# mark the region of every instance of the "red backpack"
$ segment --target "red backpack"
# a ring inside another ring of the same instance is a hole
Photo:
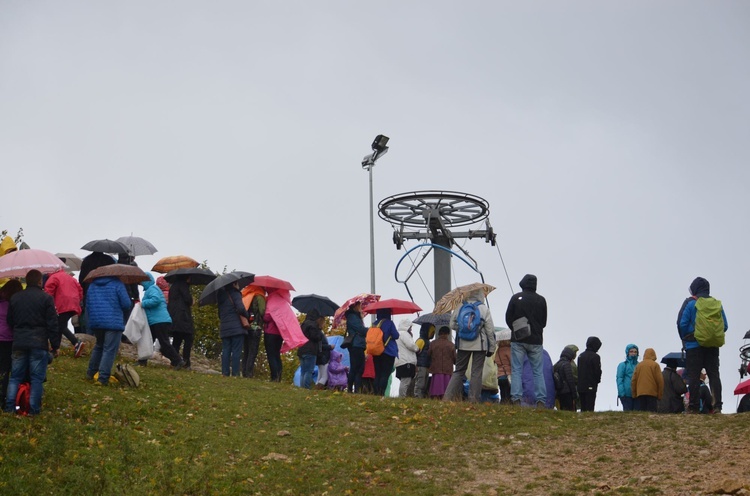
[[[31,390],[29,382],[24,382],[19,385],[18,390],[16,397],[16,413],[20,415],[27,416],[30,412],[30,398]]]

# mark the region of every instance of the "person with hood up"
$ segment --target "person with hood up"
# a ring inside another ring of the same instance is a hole
[[[644,354],[644,360],[637,365],[631,379],[631,389],[633,398],[637,398],[638,410],[642,411],[657,412],[658,401],[663,397],[664,383],[661,368],[656,361],[657,357],[653,348],[647,348]]]
[[[429,323],[425,323],[420,326],[419,337],[415,343],[419,350],[416,354],[416,371],[414,381],[414,396],[418,398],[423,398],[428,397],[429,377],[429,370],[431,362],[431,358],[429,354],[430,342],[434,336],[436,331],[435,326]]]
[[[553,370],[559,377],[561,381],[561,388],[557,392],[557,396],[560,406],[560,410],[572,411],[576,412],[576,404],[577,388],[572,366],[575,355],[574,351],[569,346],[562,349],[560,360],[554,365]]]
[[[578,375],[577,386],[581,409],[582,412],[593,412],[595,408],[595,404],[598,386],[601,381],[602,370],[601,367],[601,359],[597,352],[601,348],[602,342],[597,336],[590,336],[586,342],[586,350],[578,356]]]
[[[321,349],[324,336],[322,329],[325,317],[320,315],[318,311],[314,309],[307,313],[304,321],[301,326],[302,332],[307,339],[306,343],[299,347],[297,353],[299,358],[301,371],[300,382],[300,386],[307,389],[311,389],[313,381],[313,374],[316,363],[316,358]]]
[[[629,411],[638,410],[637,405],[637,401],[632,393],[631,382],[633,374],[638,363],[639,349],[635,344],[628,344],[625,349],[626,355],[625,361],[619,363],[616,373],[616,380],[618,391],[618,398],[623,407],[623,411]]]
[[[250,318],[243,303],[238,283],[235,282],[220,289],[217,293],[218,308],[217,309],[220,322],[220,337],[222,341],[222,356],[221,361],[222,375],[226,377],[241,377],[241,369],[240,365],[244,339],[247,332],[240,319],[240,315]]]
[[[413,339],[412,334],[412,321],[408,319],[402,319],[399,323],[398,327],[399,337],[397,341],[398,353],[398,357],[395,361],[396,373],[396,377],[400,380],[399,393],[399,397],[414,397],[414,377],[416,373],[416,367],[417,359],[416,354],[418,348]]]
[[[482,382],[485,358],[492,357],[496,346],[495,332],[492,316],[485,302],[484,289],[478,289],[466,297],[465,301],[471,303],[481,302],[478,307],[482,323],[479,329],[477,338],[473,340],[456,339],[456,365],[447,388],[443,397],[443,401],[455,401],[463,399],[463,383],[471,358],[471,368],[469,392],[468,398],[470,402],[481,402]],[[458,331],[458,315],[461,305],[452,312],[449,326],[453,331]]]
[[[710,284],[704,277],[697,277],[692,282],[689,289],[691,296],[685,300],[678,314],[677,323],[678,331],[684,347],[686,356],[686,368],[688,372],[688,382],[690,402],[688,409],[689,413],[698,413],[700,409],[699,401],[700,393],[700,370],[705,368],[709,379],[712,394],[715,402],[713,411],[720,414],[723,405],[722,398],[722,387],[719,369],[719,347],[704,347],[697,342],[694,335],[696,325],[697,309],[696,305],[699,299],[710,298]],[[721,313],[725,334],[728,328],[726,315],[722,306]]]
[[[399,357],[397,341],[400,335],[395,325],[391,319],[392,313],[390,309],[378,309],[376,313],[376,325],[380,322],[380,328],[382,332],[385,348],[382,354],[377,356],[373,356],[373,360],[375,369],[374,392],[375,396],[384,396],[386,392],[390,376],[393,371],[395,360]]]
[[[347,373],[350,368],[343,364],[343,354],[333,349],[330,354],[330,360],[328,366],[328,378],[327,385],[329,389],[343,391],[347,386],[348,382]]]
[[[362,385],[362,379],[365,368],[366,358],[365,360],[366,338],[368,328],[364,325],[360,301],[347,309],[345,313],[346,325],[346,335],[353,335],[353,340],[348,350],[350,358],[350,367],[348,375],[347,390],[350,393],[361,393]]]
[[[191,352],[193,344],[195,331],[193,317],[191,309],[194,302],[193,297],[190,291],[190,281],[189,276],[179,276],[169,288],[167,300],[167,306],[172,322],[173,346],[178,353],[182,347],[182,359],[184,360],[186,369],[191,369]]]
[[[657,409],[658,413],[684,413],[684,403],[683,396],[687,391],[687,387],[685,382],[681,375],[677,372],[678,362],[676,359],[667,359],[662,374],[664,386],[662,397],[658,402]]]
[[[130,310],[131,302],[124,284],[117,277],[100,277],[93,280],[89,286],[85,299],[86,309],[89,326],[96,338],[96,343],[91,352],[88,368],[86,375],[89,380],[93,380],[98,372],[98,382],[103,385],[108,385],[111,372],[119,347],[124,329],[124,318],[125,312]]]
[[[517,339],[515,331],[511,335],[511,353],[512,369],[511,392],[512,404],[520,406],[523,395],[523,386],[522,377],[524,360],[528,359],[533,371],[536,404],[537,408],[546,408],[547,394],[546,384],[544,379],[543,332],[547,322],[547,308],[546,299],[541,295],[537,293],[537,277],[532,274],[526,274],[519,283],[522,291],[512,296],[509,302],[505,317],[507,326],[513,331],[515,322],[526,319],[531,332],[526,338]]]
[[[145,272],[149,279],[140,283],[144,289],[143,297],[141,301],[141,305],[145,312],[151,332],[153,338],[159,341],[160,349],[160,353],[168,359],[173,367],[177,370],[181,369],[185,367],[185,362],[169,341],[168,337],[172,327],[172,320],[168,310],[168,306],[163,292],[155,283],[154,277],[149,272]],[[147,360],[139,360],[138,364],[143,366],[147,365]]]
[[[497,377],[500,399],[501,404],[511,404],[511,392],[510,379],[512,370],[511,367],[511,332],[509,329],[496,327],[496,333],[497,349],[494,356],[494,361],[497,367]]]
[[[83,341],[79,341],[75,335],[68,329],[68,323],[73,316],[80,315],[82,311],[81,304],[83,297],[83,289],[77,280],[62,269],[60,269],[52,274],[47,280],[44,286],[44,291],[48,294],[53,297],[58,317],[58,322],[59,332],[67,338],[74,347],[74,357],[79,358],[83,351],[85,344]]]

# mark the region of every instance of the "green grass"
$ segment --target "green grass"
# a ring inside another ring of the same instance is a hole
[[[32,419],[0,414],[0,494],[263,494],[301,494],[324,495],[352,494],[425,495],[462,494],[573,494],[596,491],[605,477],[621,476],[604,494],[661,494],[658,482],[638,483],[644,465],[637,460],[640,455],[659,456],[661,436],[682,450],[700,449],[721,433],[742,433],[745,424],[702,416],[658,418],[618,413],[576,414],[490,405],[455,404],[415,399],[396,399],[303,390],[290,385],[185,372],[150,366],[141,370],[141,388],[99,387],[84,379],[87,361],[61,356],[49,369],[42,415]],[[712,431],[697,428],[700,423],[710,423]],[[560,458],[571,461],[567,467],[558,466]],[[637,435],[643,442],[624,441]],[[589,457],[588,467],[581,463],[584,456]],[[696,422],[675,429],[684,421]]]

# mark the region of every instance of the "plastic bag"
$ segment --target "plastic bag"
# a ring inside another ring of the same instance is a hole
[[[133,308],[129,319],[125,327],[124,335],[136,346],[139,361],[150,359],[154,352],[154,348],[153,339],[145,312],[138,301]]]

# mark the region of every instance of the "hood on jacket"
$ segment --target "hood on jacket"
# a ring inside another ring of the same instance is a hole
[[[644,360],[646,359],[656,361],[657,357],[657,356],[654,349],[652,348],[647,348],[645,351],[644,356]]]
[[[471,301],[477,301],[483,303],[484,303],[486,298],[484,290],[481,288],[477,289],[476,289],[467,295],[466,300]]]
[[[404,319],[400,320],[397,328],[399,333],[405,332],[404,333],[408,332],[410,328],[411,328],[413,323],[411,320],[407,319]]]
[[[17,251],[17,247],[12,237],[6,235],[0,242],[0,257],[5,255],[10,252]]]
[[[318,320],[321,316],[318,310],[317,309],[314,309],[310,310],[306,315],[305,320],[314,322]]]
[[[526,290],[535,292],[537,288],[537,276],[530,274],[526,274],[522,279],[519,284],[522,290]]]
[[[598,351],[601,347],[602,343],[600,339],[596,336],[592,336],[587,339],[586,344],[586,350],[590,350],[594,352],[598,352]]]
[[[170,289],[170,285],[168,281],[163,277],[165,276],[161,276],[156,279],[156,283],[157,287],[163,291],[166,291]]]
[[[559,358],[564,359],[571,361],[573,360],[575,356],[575,352],[569,347],[564,347]]]
[[[639,349],[637,345],[633,344],[628,344],[625,349],[625,355],[627,359],[629,355],[628,354],[631,348],[635,348],[638,352],[639,350]]]
[[[378,309],[376,312],[376,319],[379,320],[386,319],[386,318],[390,319],[393,312],[389,309]]]
[[[701,277],[696,277],[693,281],[690,286],[689,290],[691,295],[701,297],[708,297],[710,294],[710,284],[705,278]]]
[[[566,348],[572,350],[574,354],[573,355],[574,359],[577,354],[579,350],[578,346],[574,344],[569,344],[571,345],[567,345]]]
[[[145,272],[145,273],[149,278],[148,280],[142,281],[139,283],[144,289],[148,289],[149,288],[155,284],[155,281],[153,275],[149,272]]]
[[[341,362],[343,359],[343,354],[339,352],[334,349],[335,350],[331,350],[330,355],[330,360],[332,361]]]
[[[429,323],[425,323],[420,325],[419,337],[427,342],[435,336],[436,330],[434,325]]]
[[[494,328],[496,337],[496,341],[500,342],[501,341],[510,341],[512,336],[511,337],[511,333],[510,329],[500,327],[496,327]]]

